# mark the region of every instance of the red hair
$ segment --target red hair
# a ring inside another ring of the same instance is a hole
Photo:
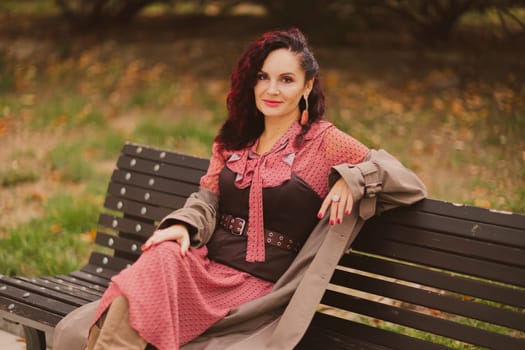
[[[285,48],[297,54],[301,61],[301,66],[305,73],[306,81],[314,79],[313,87],[308,97],[309,122],[304,126],[301,133],[295,141],[297,145],[301,144],[306,133],[310,128],[313,122],[322,119],[325,109],[325,102],[324,93],[320,85],[318,77],[319,66],[310,48],[304,35],[296,28],[285,31],[274,31],[265,33],[256,40],[249,44],[241,55],[231,76],[231,87],[227,97],[228,118],[222,126],[216,139],[222,149],[237,150],[253,144],[264,130],[264,121],[262,113],[256,107],[254,93],[254,87],[256,83],[256,77],[269,53],[278,49]],[[305,107],[305,102],[302,98],[299,107],[302,111]]]

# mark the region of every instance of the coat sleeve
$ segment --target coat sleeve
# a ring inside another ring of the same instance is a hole
[[[214,193],[206,189],[201,187],[198,192],[192,193],[187,199],[183,208],[174,211],[161,220],[158,228],[163,229],[175,224],[184,224],[188,229],[190,233],[191,247],[200,247],[208,242],[215,229],[218,203],[218,196]]]
[[[330,176],[330,185],[332,185],[342,176],[350,189],[355,203],[358,204],[359,216],[363,219],[367,219],[374,215],[401,205],[408,205],[413,203],[426,197],[427,193],[426,187],[416,174],[402,165],[397,159],[384,150],[371,150],[362,163],[354,164],[341,164],[333,167]]]
[[[219,175],[225,163],[224,159],[224,155],[217,143],[214,143],[212,150],[213,152],[207,172],[200,180],[200,186],[199,191],[190,195],[182,208],[173,212],[164,218],[159,225],[159,230],[175,224],[184,224],[190,232],[191,247],[200,247],[208,242],[215,229],[218,205],[219,187]]]

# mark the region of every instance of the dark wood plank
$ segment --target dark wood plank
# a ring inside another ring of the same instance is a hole
[[[515,311],[490,305],[485,303],[462,299],[457,296],[433,291],[416,286],[409,286],[353,273],[337,270],[332,277],[331,283],[349,288],[351,288],[396,300],[466,317],[523,331],[525,331],[525,313]]]
[[[15,286],[2,283],[0,286],[0,296],[11,299],[20,304],[24,304],[33,307],[40,308],[46,311],[55,313],[64,316],[76,308],[72,305],[55,299],[54,298],[39,294]]]
[[[107,193],[118,198],[129,199],[142,204],[157,206],[164,208],[168,208],[173,210],[182,207],[185,202],[186,198],[178,196],[175,196],[171,194],[138,187],[131,185],[125,185],[110,183]]]
[[[461,204],[457,204],[433,199],[425,199],[410,207],[409,211],[421,211],[464,220],[468,220],[476,222],[492,224],[503,227],[514,228],[521,230],[525,230],[525,215],[522,213],[513,213],[506,211],[489,210],[487,209]]]
[[[87,301],[93,301],[97,299],[97,296],[78,289],[71,286],[62,285],[42,278],[33,278],[18,277],[10,279],[21,288],[27,291],[50,297],[55,299],[72,305],[81,306]]]
[[[142,252],[140,248],[145,240],[145,236],[142,240],[127,239],[120,236],[111,235],[101,231],[100,230],[97,234],[95,241],[98,245],[113,249],[117,252],[123,252],[132,255],[133,257],[132,259],[128,259],[129,262],[135,261]]]
[[[0,316],[12,321],[27,325],[40,330],[47,331],[51,331],[60,320],[62,319],[63,315],[45,310],[39,307],[34,307],[0,295]]]
[[[370,228],[366,233],[371,236],[369,239],[382,239],[448,252],[463,256],[476,258],[488,261],[510,265],[521,268],[525,268],[525,249],[500,243],[490,242],[467,236],[460,236],[446,232],[438,231],[420,227],[406,226],[410,221],[403,224],[391,223],[379,225],[378,223],[372,224]]]
[[[95,266],[116,271],[120,271],[131,265],[134,262],[128,260],[112,256],[108,256],[108,255],[97,252],[92,252],[92,253],[89,259],[89,263]]]
[[[493,349],[525,349],[525,339],[519,339],[504,335],[495,333],[448,320],[443,319],[402,308],[379,303],[349,295],[327,290],[320,303],[327,305],[338,305],[342,309],[394,323],[406,326],[423,331],[436,334],[479,346],[486,347]]]
[[[127,214],[131,216],[139,218],[146,221],[159,221],[173,211],[173,209],[159,207],[151,203],[146,203],[123,199],[118,197],[109,196],[105,198],[104,207],[114,211],[119,211]]]
[[[164,178],[156,176],[147,175],[140,173],[117,169],[112,173],[111,182],[126,186],[130,185],[147,189],[168,193],[185,198],[198,189],[197,184],[191,184],[177,180],[176,178]]]
[[[126,218],[105,214],[100,214],[98,224],[111,229],[117,230],[121,233],[126,233],[134,237],[141,238],[138,240],[143,240],[148,237],[152,234],[156,227],[155,223],[147,222],[143,222]]]
[[[160,162],[151,161],[134,157],[122,156],[117,160],[117,165],[120,170],[132,171],[157,177],[171,178],[175,178],[180,181],[190,184],[198,185],[200,179],[205,173],[205,171],[181,166],[168,164]]]
[[[303,342],[304,350],[309,350],[308,344],[313,343],[317,345],[319,349],[367,349],[382,350],[386,349],[407,350],[441,350],[448,349],[447,347],[409,336],[370,326],[350,320],[340,318],[322,313],[317,313],[314,318],[305,336],[305,341]]]
[[[417,264],[421,264],[435,268],[468,275],[523,287],[525,287],[525,276],[523,269],[507,265],[490,262],[479,259],[472,258],[435,250],[384,240],[370,239],[366,239],[366,233],[361,240],[359,236],[353,245],[356,250],[366,252],[396,259],[401,258],[406,261]]]
[[[525,248],[525,224],[521,227],[513,227],[501,226],[481,221],[474,221],[463,218],[452,217],[417,211],[411,207],[396,209],[391,212],[387,212],[382,215],[375,218],[368,223],[373,226],[374,222],[380,221],[387,222],[392,222],[429,231],[444,232],[478,240],[497,243],[521,248]],[[505,214],[500,215],[507,217]]]
[[[359,254],[353,252],[342,257],[340,264],[345,267],[352,268],[376,274],[445,290],[465,295],[466,296],[479,298],[520,308],[525,308],[525,290],[481,280],[469,278],[455,274],[450,274],[444,271],[440,271],[432,270],[423,266],[408,265],[403,263]]]
[[[208,159],[191,156],[171,151],[161,150],[151,146],[128,143],[123,147],[122,153],[130,156],[141,157],[148,159],[162,161],[170,164],[183,166],[201,170],[206,170],[208,167],[209,161]]]

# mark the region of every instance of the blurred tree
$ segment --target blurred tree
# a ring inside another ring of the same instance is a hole
[[[380,1],[352,0],[356,15],[361,16],[371,23],[377,22],[377,18],[388,18],[392,15],[406,23],[413,37],[422,43],[431,44],[447,41],[462,16],[470,11],[485,12],[493,8],[497,11],[502,27],[509,33],[507,22],[517,22],[523,29],[525,26],[510,9],[517,8],[525,8],[525,0],[390,0]]]
[[[447,41],[463,15],[470,11],[477,11],[481,13],[491,10],[495,10],[500,21],[502,30],[509,37],[522,36],[525,32],[525,25],[512,9],[525,7],[525,0],[285,0],[123,0],[54,0],[61,10],[63,15],[73,27],[83,29],[102,24],[117,24],[129,21],[146,7],[155,3],[161,3],[173,5],[181,3],[194,5],[194,8],[204,13],[205,6],[214,6],[220,15],[229,15],[236,6],[246,3],[258,4],[266,9],[269,21],[278,26],[298,26],[306,30],[311,29],[309,35],[325,35],[333,40],[344,40],[344,33],[353,30],[360,22],[366,29],[387,28],[395,25],[396,30],[408,30],[415,39],[425,44],[434,44]]]
[[[105,23],[116,22],[120,23],[128,21],[136,15],[147,6],[156,3],[172,3],[176,0],[55,0],[63,15],[73,28],[80,29],[88,28],[94,25],[107,24]]]

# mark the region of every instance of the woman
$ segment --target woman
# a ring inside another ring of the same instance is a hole
[[[318,65],[301,31],[294,29],[266,33],[247,47],[233,72],[227,103],[229,116],[217,136],[207,174],[201,179],[199,192],[191,195],[183,208],[169,215],[143,246],[144,252],[136,263],[116,276],[100,302],[89,337],[88,349],[144,349],[149,343],[159,349],[185,349],[266,348],[285,349],[294,347],[308,323],[325,286],[310,279],[318,274],[326,282],[342,252],[349,246],[363,220],[373,215],[376,209],[383,210],[401,204],[408,204],[425,197],[425,188],[417,177],[384,151],[373,151],[322,119],[324,112],[324,95],[319,82]],[[337,236],[336,225],[343,228]]]

